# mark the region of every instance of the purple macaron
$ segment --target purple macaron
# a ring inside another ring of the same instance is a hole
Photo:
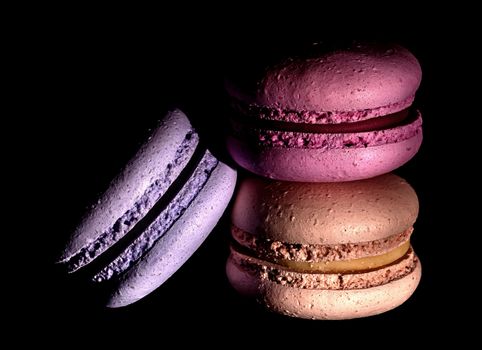
[[[185,114],[179,110],[173,110],[164,117],[157,128],[100,197],[97,202],[86,214],[71,236],[60,257],[59,263],[65,266],[69,272],[81,271],[92,265],[96,265],[90,276],[93,282],[102,283],[109,281],[115,287],[111,289],[107,303],[108,307],[118,307],[130,304],[142,298],[156,289],[183,265],[204,241],[217,223],[230,201],[236,182],[236,171],[220,161],[199,142],[199,136],[193,128]]]

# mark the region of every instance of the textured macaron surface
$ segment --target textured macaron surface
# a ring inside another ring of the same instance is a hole
[[[250,106],[266,108],[258,115],[264,119],[273,119],[301,123],[329,123],[352,122],[392,113],[408,107],[412,102],[421,80],[421,68],[416,58],[406,49],[398,45],[354,43],[348,46],[326,52],[322,50],[317,54],[318,47],[313,47],[314,55],[289,57],[266,69],[264,74],[256,84],[255,93],[242,94],[237,92],[236,88],[230,89],[232,96]],[[253,96],[248,98],[242,96]]]
[[[153,221],[146,230],[139,235],[118,257],[93,278],[99,282],[120,274],[129,268],[150,249],[158,240],[182,215],[200,192],[205,185],[214,169],[218,166],[218,161],[212,154],[206,152],[193,174],[170,202]]]
[[[360,181],[332,183],[312,183],[273,181],[258,177],[247,177],[240,184],[233,208],[231,233],[232,237],[231,252],[226,265],[226,273],[231,284],[241,294],[255,297],[265,306],[277,312],[291,316],[318,319],[342,319],[364,317],[387,311],[403,303],[415,290],[421,277],[421,264],[410,243],[413,227],[418,214],[418,200],[414,191],[406,181],[392,173]]]
[[[231,257],[231,263],[239,266],[249,274],[256,278],[278,284],[295,288],[327,290],[344,290],[369,288],[382,285],[403,277],[412,272],[416,267],[419,261],[411,248],[400,258],[377,268],[354,271],[349,270],[338,273],[327,273],[298,269],[289,268],[247,255],[241,253],[232,248]]]
[[[272,181],[257,177],[246,178],[240,185],[232,213],[232,222],[234,226],[254,236],[280,242],[302,244],[334,244],[355,243],[379,240],[401,233],[413,226],[418,214],[418,201],[415,192],[405,180],[393,174],[387,174],[378,177],[358,181],[338,183],[299,183],[279,181]]]
[[[226,272],[231,283],[238,292],[244,295],[258,298],[261,304],[274,311],[289,316],[310,319],[326,319],[333,320],[358,318],[376,315],[390,310],[404,303],[413,293],[417,287],[421,277],[421,264],[413,254],[409,254],[406,258],[382,271],[367,272],[366,274],[347,275],[333,274],[335,275],[293,273],[289,271],[276,271],[287,275],[271,274],[270,269],[263,266],[259,269],[251,269],[244,264],[238,262],[236,256],[231,255],[226,266]],[[378,274],[388,272],[388,280]],[[370,287],[365,287],[368,281],[375,284]],[[361,288],[350,288],[354,283]],[[378,284],[380,276],[385,283]]]
[[[371,129],[364,129],[354,132],[347,132],[342,129],[354,129],[355,125],[360,123],[351,123],[333,124],[339,127],[338,131],[333,132],[313,131],[305,124],[291,124],[290,126],[282,125],[276,125],[265,127],[255,126],[248,126],[234,122],[233,135],[259,147],[278,148],[289,148],[314,149],[322,151],[326,151],[334,149],[344,149],[363,148],[396,143],[411,139],[422,134],[422,119],[420,113],[414,112],[398,123],[389,125],[385,128],[377,128],[373,125]]]
[[[124,306],[142,298],[157,288],[182,266],[200,246],[217,223],[231,199],[236,181],[236,172],[231,168],[220,161],[212,172],[200,191],[183,213],[165,233],[161,235],[151,249],[145,251],[143,256],[130,268],[120,275],[118,285],[109,302],[109,306],[113,307]],[[158,220],[163,221],[162,217]]]
[[[199,138],[186,117],[181,111],[176,110],[167,114],[150,138],[111,183],[108,188],[98,200],[86,213],[72,235],[62,254],[61,261],[67,263],[69,270],[74,271],[91,261],[120,239],[135,226],[164,194],[190,160],[199,142]]]
[[[173,110],[167,114],[133,158],[127,164],[93,206],[89,208],[70,238],[59,260],[71,273],[82,268],[93,282],[113,281],[102,285],[111,285],[107,305],[114,307],[124,306],[139,300],[159,286],[183,265],[206,238],[222,215],[232,195],[236,181],[236,172],[216,158],[199,140],[199,135],[192,127],[186,115],[181,110]]]
[[[227,81],[226,87],[231,99],[232,108],[229,117],[231,125],[227,143],[230,154],[239,165],[256,174],[279,180],[305,182],[334,182],[360,180],[390,172],[410,160],[419,150],[422,140],[422,114],[411,106],[422,77],[420,63],[408,50],[398,45],[384,44],[352,43],[334,48],[315,45],[306,51],[276,60],[241,83],[236,84],[236,78]]]

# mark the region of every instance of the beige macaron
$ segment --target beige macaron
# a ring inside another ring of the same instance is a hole
[[[421,265],[410,244],[410,238],[418,212],[418,200],[414,191],[406,181],[393,174],[387,174],[378,177],[360,181],[340,183],[299,183],[275,181],[254,177],[245,178],[240,185],[232,213],[232,233],[233,241],[227,265],[227,275],[234,288],[244,295],[256,297],[267,307],[277,312],[296,317],[316,319],[345,319],[369,316],[390,310],[406,301],[416,289],[421,276]]]

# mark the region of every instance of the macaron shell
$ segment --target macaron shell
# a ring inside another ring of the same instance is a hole
[[[98,201],[85,216],[74,232],[60,257],[60,261],[65,260],[93,241],[112,226],[122,215],[134,206],[136,202],[156,179],[160,172],[169,167],[171,171],[170,179],[176,178],[193,153],[198,142],[197,135],[193,134],[189,148],[186,144],[185,158],[179,166],[173,166],[178,155],[177,153],[187,134],[192,131],[192,127],[186,115],[181,111],[176,109],[168,113],[152,136],[129,162],[118,176],[113,180],[105,193],[100,197]]]
[[[231,198],[236,182],[236,171],[220,162],[210,178],[196,198],[166,234],[160,238],[148,253],[129,270],[121,276],[116,290],[112,295],[107,305],[111,307],[119,307],[128,305],[142,298],[156,289],[181,267],[199,247],[215,226],[222,215]]]
[[[400,142],[362,148],[347,148],[326,150],[322,149],[287,148],[279,147],[262,147],[248,144],[234,137],[228,137],[228,150],[235,161],[244,168],[258,175],[278,180],[304,182],[335,182],[365,179],[387,173],[401,166],[407,162],[419,151],[423,137],[421,132],[410,138]]]
[[[376,287],[350,290],[323,290],[294,288],[266,280],[261,280],[245,271],[229,259],[226,267],[228,278],[235,289],[243,295],[252,297],[257,296],[262,304],[276,312],[290,316],[309,319],[334,320],[349,319],[376,315],[390,310],[404,303],[413,293],[418,285],[421,278],[421,265],[419,261],[413,271],[404,277]]]
[[[414,271],[405,277],[380,286],[365,289],[336,291],[330,290],[318,290],[291,288],[268,281],[264,282],[260,287],[263,300],[267,307],[275,311],[289,316],[312,319],[327,319],[334,320],[358,318],[376,315],[391,310],[402,304],[412,295],[419,283],[421,276],[421,265],[419,262]]]
[[[410,105],[421,80],[421,68],[416,58],[405,48],[395,45],[376,45],[356,44],[348,48],[321,55],[315,58],[299,58],[289,59],[270,69],[260,84],[255,104],[275,108],[312,111],[353,111],[379,108],[383,106],[393,106],[395,110],[400,110]]]
[[[415,192],[405,180],[393,174],[387,174],[382,176],[360,181],[333,183],[305,183],[273,181],[257,177],[246,178],[240,183],[232,214],[232,224],[247,232],[272,241],[303,244],[332,244],[366,242],[380,239],[401,233],[412,226],[418,215],[418,200]]]

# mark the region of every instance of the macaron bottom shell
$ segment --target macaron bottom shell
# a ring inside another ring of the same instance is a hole
[[[257,298],[262,305],[275,312],[293,317],[318,320],[339,320],[365,317],[377,315],[395,308],[404,303],[414,292],[420,282],[422,269],[419,259],[411,272],[400,278],[378,286],[361,289],[331,290],[298,288],[277,283],[248,271],[242,267],[230,255],[226,265],[227,276],[234,289],[243,296]]]
[[[235,161],[244,168],[256,174],[269,178],[287,181],[306,182],[330,182],[349,181],[365,179],[387,173],[399,167],[409,161],[418,151],[422,142],[422,132],[406,140],[400,142],[362,148],[349,148],[326,150],[296,148],[266,147],[250,145],[232,136],[228,137],[228,150]]]

